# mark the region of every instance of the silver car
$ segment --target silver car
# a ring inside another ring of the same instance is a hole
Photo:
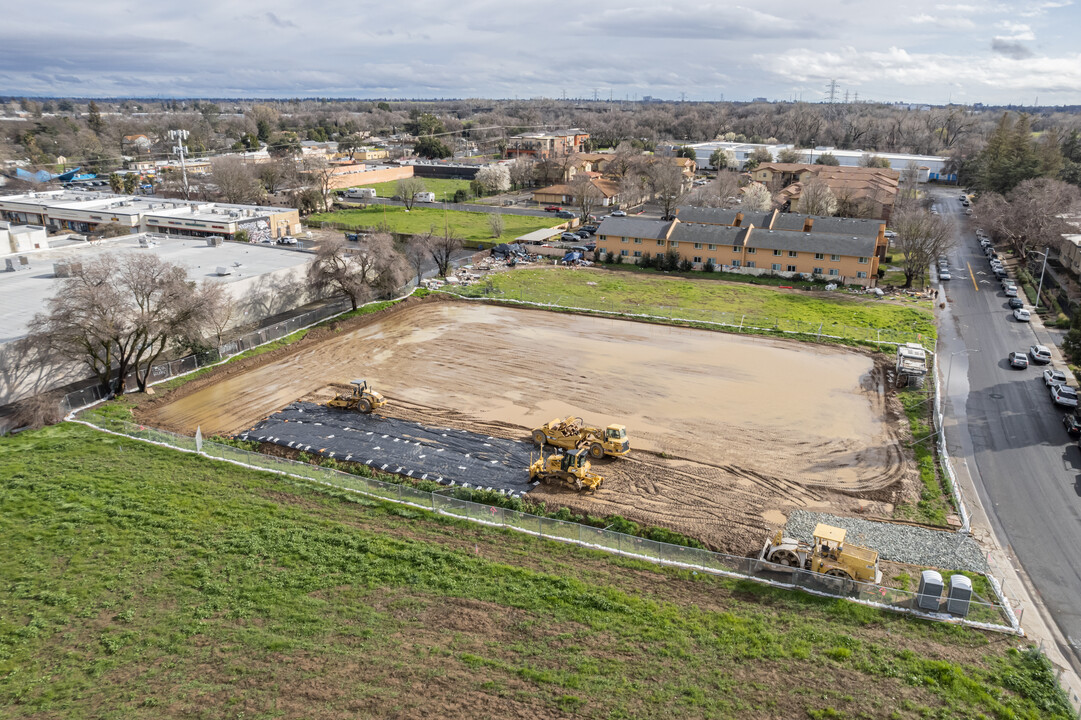
[[[1065,384],[1052,386],[1050,390],[1051,397],[1054,403],[1066,407],[1078,407],[1078,396],[1075,389]]]

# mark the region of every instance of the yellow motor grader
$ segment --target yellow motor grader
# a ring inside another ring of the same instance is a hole
[[[350,395],[339,394],[327,403],[328,407],[352,410],[367,414],[387,404],[387,400],[378,392],[371,388],[365,379],[352,380],[353,391]]]

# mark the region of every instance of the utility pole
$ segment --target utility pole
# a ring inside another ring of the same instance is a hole
[[[685,102],[685,92],[681,92],[681,102]]]
[[[186,171],[185,156],[186,148],[184,144],[189,135],[189,130],[180,130],[169,130],[169,137],[178,143],[173,147],[173,152],[179,157],[182,171],[185,200],[191,199]]]
[[[835,101],[837,90],[837,83],[835,79],[833,79],[828,83],[827,87],[829,95],[829,103],[833,104]]]
[[[844,100],[844,102],[847,106],[849,103],[849,91],[845,89]]]
[[[859,95],[858,91],[854,93],[854,97],[853,102],[854,104],[858,104],[859,100],[859,98],[858,100]]]

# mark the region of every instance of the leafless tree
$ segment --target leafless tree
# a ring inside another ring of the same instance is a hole
[[[423,273],[430,257],[430,241],[433,233],[427,233],[419,235],[414,235],[406,244],[404,250],[405,258],[415,271],[418,285],[423,280]]]
[[[32,336],[22,338],[0,345],[0,404],[6,404],[22,396],[37,394],[45,390],[57,379],[55,371],[51,366],[49,344],[41,338]]]
[[[305,158],[302,162],[302,173],[310,180],[310,186],[318,192],[322,211],[328,211],[330,204],[330,200],[336,168],[324,157]]]
[[[222,283],[204,280],[197,289],[198,299],[193,312],[184,323],[178,327],[178,343],[193,352],[200,352],[221,347],[225,341],[225,333],[238,315],[238,310],[235,300]]]
[[[603,195],[594,183],[592,178],[583,173],[578,175],[570,182],[569,187],[573,196],[573,201],[579,209],[581,218],[585,220],[596,206],[603,200]]]
[[[487,218],[492,237],[497,239],[501,237],[504,231],[505,224],[504,219],[502,214],[498,212],[488,213]]]
[[[517,158],[510,166],[509,170],[512,186],[518,188],[523,188],[532,185],[534,177],[534,165],[533,161],[522,158]]]
[[[404,265],[404,260],[395,248],[392,237],[384,232],[362,236],[355,249],[347,247],[343,239],[335,238],[322,243],[318,248],[308,271],[309,279],[313,286],[322,292],[336,292],[346,295],[351,301],[352,309],[356,310],[360,303],[387,289],[400,279]]]
[[[183,269],[161,260],[157,256],[138,254],[96,261],[85,266],[80,273],[63,281],[56,295],[47,302],[45,313],[37,314],[31,324],[31,335],[48,344],[56,357],[86,365],[95,376],[117,394],[123,394],[123,378],[134,370],[139,390],[146,390],[151,367],[170,345],[182,327],[197,313],[200,298]]]
[[[838,204],[828,184],[819,178],[813,177],[803,184],[795,211],[802,214],[821,216],[831,216],[836,213]]]
[[[396,194],[405,205],[407,210],[411,210],[416,202],[416,198],[418,194],[426,191],[426,187],[423,181],[417,177],[411,177],[398,180],[396,186]]]
[[[891,219],[891,225],[897,234],[892,242],[893,248],[903,256],[902,262],[906,280],[904,287],[910,288],[918,277],[921,280],[935,258],[951,249],[953,241],[953,226],[949,221],[938,215],[932,215],[929,211],[915,207],[907,207],[895,213]]]
[[[222,157],[212,160],[212,181],[218,188],[218,192],[224,202],[237,204],[256,203],[262,200],[264,189],[254,176],[251,167],[238,157]]]
[[[675,208],[683,194],[684,188],[684,176],[679,166],[665,160],[660,160],[652,165],[650,176],[650,185],[655,200],[662,205],[664,218],[671,217]]]
[[[1055,179],[1037,178],[1023,181],[1005,197],[992,192],[979,197],[975,204],[976,224],[989,232],[995,237],[1007,240],[1015,251],[1023,257],[1035,249],[1048,246],[1058,248],[1063,244],[1062,235],[1072,231],[1062,216],[1075,211],[1081,206],[1081,192],[1077,187]]]
[[[255,173],[256,177],[263,185],[267,193],[274,194],[283,184],[290,175],[295,175],[295,165],[289,159],[276,159],[269,162],[260,163],[256,166]]]
[[[454,253],[462,247],[462,240],[454,235],[446,234],[436,235],[429,238],[429,255],[435,263],[440,277],[446,277],[450,267]]]

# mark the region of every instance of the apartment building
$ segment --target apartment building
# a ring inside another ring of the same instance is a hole
[[[876,283],[879,264],[887,248],[884,224],[871,221],[771,213],[744,213],[728,210],[693,208],[681,208],[676,220],[668,221],[621,218],[606,218],[597,231],[597,249],[605,254],[623,256],[625,262],[639,262],[643,256],[674,252],[700,270],[709,262],[719,271],[779,275],[785,277],[830,279],[841,283],[872,286]],[[695,217],[710,222],[694,222]]]
[[[523,156],[538,160],[558,156],[568,155],[582,152],[586,142],[590,137],[588,133],[578,129],[570,129],[561,131],[525,133],[508,138],[506,153],[507,157],[516,157]]]

